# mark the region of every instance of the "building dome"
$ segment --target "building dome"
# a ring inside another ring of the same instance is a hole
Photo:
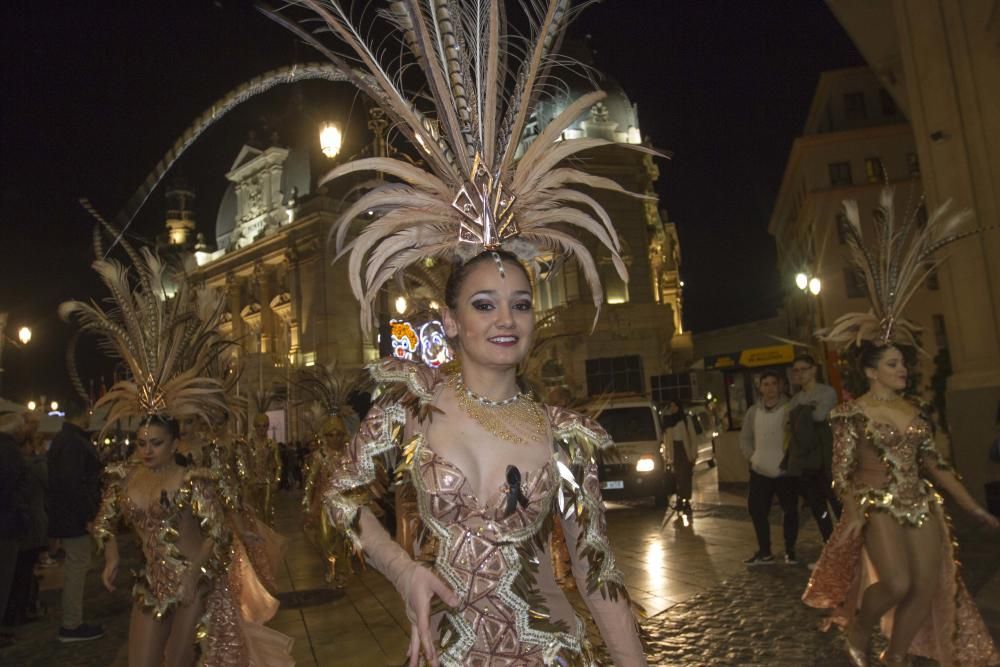
[[[310,154],[308,150],[290,147],[281,169],[280,191],[285,202],[298,199],[310,193],[312,184]],[[220,203],[216,220],[215,235],[217,248],[224,249],[229,247],[232,235],[236,227],[239,208],[235,183],[231,182],[227,188]],[[261,154],[260,150],[252,147],[244,146],[241,155],[245,153],[250,160]]]

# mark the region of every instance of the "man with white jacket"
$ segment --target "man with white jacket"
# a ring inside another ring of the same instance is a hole
[[[795,549],[799,525],[797,504],[799,480],[795,472],[787,468],[788,438],[788,402],[782,392],[783,377],[775,370],[767,370],[761,374],[757,384],[761,400],[749,408],[744,419],[740,437],[740,448],[750,464],[750,477],[748,497],[748,510],[756,532],[758,551],[744,562],[748,565],[770,564],[775,561],[771,549],[769,514],[776,494],[783,513],[783,530],[786,564],[797,564]]]

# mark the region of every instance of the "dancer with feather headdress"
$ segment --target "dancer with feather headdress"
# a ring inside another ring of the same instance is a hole
[[[335,530],[323,508],[322,496],[338,466],[343,465],[347,452],[347,445],[356,428],[357,422],[350,418],[353,411],[346,403],[348,395],[356,384],[356,378],[332,364],[328,366],[319,365],[303,369],[294,384],[314,400],[315,446],[304,463],[304,490],[302,504],[304,516],[303,530],[328,564],[327,580],[337,589],[342,589],[353,572],[352,550],[344,535]]]
[[[278,605],[257,579],[241,542],[233,535],[217,473],[205,467],[181,465],[177,455],[180,419],[193,418],[207,423],[227,410],[222,383],[204,372],[216,348],[215,322],[204,312],[197,292],[183,279],[171,298],[164,288],[165,266],[146,248],[138,252],[122,239],[131,267],[112,259],[98,259],[93,265],[111,294],[111,308],[74,301],[61,305],[62,316],[79,324],[83,332],[98,336],[106,349],[126,362],[132,376],[115,384],[95,406],[109,405],[107,426],[120,419],[136,418],[140,424],[134,458],[107,469],[104,495],[92,531],[105,554],[104,585],[113,592],[119,565],[116,525],[121,517],[132,525],[146,561],[135,582],[128,645],[128,663],[133,667],[208,665],[291,665],[291,639],[262,625],[274,615]]]
[[[821,340],[856,347],[860,369],[869,381],[868,393],[836,407],[831,415],[834,436],[833,483],[843,502],[843,513],[818,562],[802,599],[810,606],[833,609],[832,621],[845,626],[846,649],[853,665],[868,666],[870,632],[879,621],[890,644],[881,659],[888,665],[906,665],[910,654],[931,657],[942,665],[983,666],[1000,664],[1000,656],[960,576],[951,531],[938,490],[947,492],[963,510],[993,529],[1000,528],[999,520],[977,504],[935,446],[933,424],[923,404],[906,396],[907,368],[900,347],[918,345],[919,328],[903,316],[905,307],[926,276],[944,260],[934,254],[948,244],[974,232],[965,229],[969,213],[951,214],[947,202],[922,225],[915,212],[897,220],[892,187],[885,187],[873,219],[874,242],[867,242],[856,202],[844,202],[849,259],[863,277],[872,308],[867,312],[843,314],[830,330],[819,332]]]
[[[621,279],[628,279],[618,237],[608,213],[588,191],[601,190],[633,197],[616,182],[566,164],[586,151],[609,145],[659,155],[654,149],[593,138],[565,139],[562,132],[606,95],[596,90],[572,102],[533,137],[525,132],[540,99],[561,89],[556,69],[572,64],[558,53],[565,25],[586,1],[573,8],[569,0],[398,0],[386,3],[376,16],[399,42],[398,55],[364,40],[374,26],[355,22],[341,0],[302,0],[267,14],[323,53],[386,112],[396,132],[412,144],[426,168],[395,158],[368,158],[345,163],[328,174],[323,182],[375,171],[383,180],[342,212],[330,235],[347,262],[352,290],[361,303],[361,326],[368,332],[374,323],[373,302],[386,282],[417,261],[444,260],[453,265],[445,292],[444,327],[457,346],[461,367],[450,372],[390,359],[369,368],[379,392],[343,463],[331,478],[323,500],[332,521],[403,596],[411,623],[410,666],[425,658],[433,665],[594,665],[597,658],[584,626],[554,580],[546,546],[552,523],[560,521],[573,556],[573,573],[615,664],[635,666],[646,664],[630,602],[608,541],[595,461],[613,442],[596,422],[563,409],[541,405],[516,385],[517,367],[529,350],[534,326],[531,283],[534,265],[552,254],[574,262],[589,285],[597,314],[604,299],[596,262],[580,235],[589,235],[606,251]],[[370,510],[380,472],[393,466],[400,484],[412,488],[425,531],[401,548]],[[425,534],[437,541],[432,568],[417,562]],[[322,41],[329,36],[348,48],[350,58]],[[296,23],[294,11],[309,11],[312,22]]]

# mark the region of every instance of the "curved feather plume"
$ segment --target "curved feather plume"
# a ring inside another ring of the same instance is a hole
[[[206,421],[227,411],[223,381],[207,375],[206,369],[214,362],[225,343],[216,331],[222,312],[222,301],[218,295],[195,289],[181,275],[171,276],[177,284],[176,293],[168,297],[164,282],[166,267],[148,248],[135,249],[123,244],[136,264],[128,266],[114,259],[98,259],[92,265],[109,292],[108,306],[72,301],[59,305],[60,316],[79,325],[79,332],[97,336],[106,351],[122,359],[128,367],[131,377],[115,384],[94,406],[111,405],[105,428],[122,418],[159,414],[175,417],[196,416]]]
[[[847,223],[844,228],[849,262],[862,278],[871,306],[866,313],[848,313],[838,318],[832,327],[818,331],[816,336],[825,341],[841,345],[858,345],[865,340],[883,344],[898,342],[920,349],[919,342],[920,327],[902,316],[906,306],[926,279],[945,259],[933,256],[944,246],[983,230],[967,228],[973,216],[968,210],[952,213],[950,199],[937,209],[922,224],[918,208],[899,221],[896,213],[894,188],[886,185],[880,193],[879,204],[872,218],[873,241],[868,241],[865,236],[857,202],[853,200],[843,201],[843,209]]]
[[[615,182],[563,164],[583,152],[608,145],[662,156],[666,154],[647,147],[591,138],[565,140],[562,133],[607,94],[594,90],[571,102],[530,141],[524,141],[526,125],[540,99],[566,86],[553,76],[554,69],[572,64],[557,52],[566,24],[588,1],[572,6],[571,0],[520,0],[518,17],[510,16],[503,0],[391,0],[384,9],[353,19],[344,0],[291,0],[280,12],[258,4],[263,12],[313,46],[342,69],[349,69],[348,61],[360,63],[351,78],[381,106],[426,162],[427,169],[389,158],[369,158],[341,165],[325,176],[324,182],[361,172],[375,172],[398,181],[377,186],[346,209],[330,231],[339,256],[350,254],[351,289],[361,303],[362,326],[369,331],[373,323],[371,303],[387,280],[413,262],[430,257],[469,256],[506,246],[520,252],[535,242],[533,257],[545,250],[577,259],[592,291],[597,309],[604,302],[597,268],[586,245],[575,235],[589,234],[606,247],[620,276],[627,277],[615,226],[598,201],[577,189],[581,187],[627,192]],[[398,56],[363,39],[377,21],[387,24],[400,46]],[[296,8],[307,10],[326,30],[307,30],[287,15]],[[321,39],[331,35],[349,55],[342,55]],[[528,28],[523,35],[514,25]]]

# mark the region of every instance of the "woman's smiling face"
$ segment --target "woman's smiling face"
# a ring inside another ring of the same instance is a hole
[[[503,261],[504,270],[502,275],[495,261],[479,261],[468,270],[460,287],[454,307],[446,308],[444,314],[445,331],[450,338],[457,338],[464,362],[483,366],[504,367],[516,366],[529,353],[534,327],[534,315],[531,286],[523,268],[509,261]]]

